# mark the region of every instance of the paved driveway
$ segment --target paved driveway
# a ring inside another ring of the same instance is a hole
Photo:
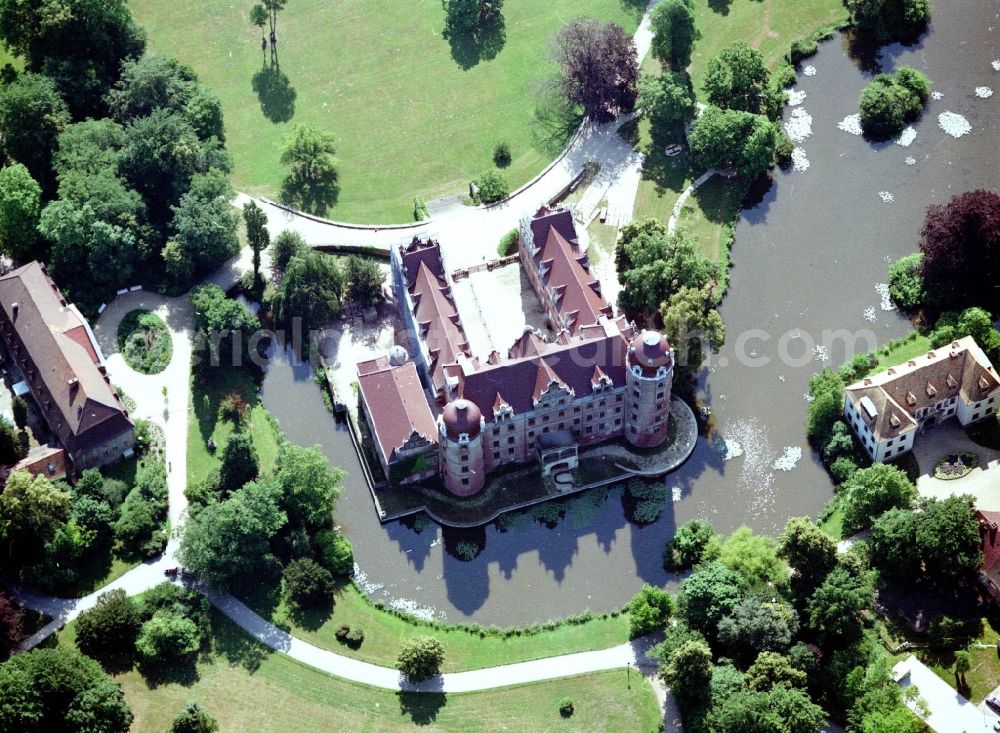
[[[956,494],[971,494],[976,497],[977,508],[984,510],[1000,512],[1000,451],[985,448],[974,443],[954,419],[931,429],[917,438],[913,452],[920,466],[922,474],[918,479],[917,486],[920,495],[942,499]],[[933,477],[933,466],[946,454],[959,451],[971,451],[979,456],[980,466],[963,478],[944,481]]]

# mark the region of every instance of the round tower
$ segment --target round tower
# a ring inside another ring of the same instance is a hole
[[[667,436],[674,361],[672,349],[664,336],[658,332],[644,330],[633,338],[628,348],[626,379],[628,390],[626,398],[626,427],[625,436],[634,446],[646,448],[660,445]]]
[[[452,493],[459,496],[468,496],[479,492],[484,487],[486,476],[483,443],[483,419],[480,409],[471,401],[460,398],[446,404],[438,419],[439,433],[439,449],[441,472],[446,488]]]

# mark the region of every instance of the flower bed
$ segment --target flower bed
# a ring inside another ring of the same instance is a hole
[[[171,338],[166,325],[160,317],[147,310],[136,309],[126,314],[120,323],[117,332],[118,346],[127,364],[133,369],[144,374],[156,374],[162,372],[170,362],[172,354]]]
[[[978,466],[979,462],[978,456],[974,453],[968,452],[961,452],[948,454],[937,462],[934,468],[934,477],[943,480],[952,480],[964,477],[969,474],[972,470]]]

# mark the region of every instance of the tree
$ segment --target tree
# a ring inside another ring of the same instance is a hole
[[[711,639],[715,636],[720,621],[732,613],[745,594],[747,582],[739,575],[720,563],[711,563],[698,569],[683,582],[678,601],[678,612],[687,622],[690,627],[703,633]]]
[[[290,168],[282,186],[282,196],[286,202],[318,215],[324,214],[327,208],[335,203],[339,189],[335,157],[334,136],[309,125],[298,123],[284,141],[279,162]]]
[[[971,669],[970,653],[966,650],[961,650],[954,653],[955,661],[955,675],[958,682],[963,686],[967,686],[965,676]]]
[[[311,250],[303,254],[292,258],[285,269],[284,276],[272,300],[272,307],[276,320],[289,328],[294,328],[294,318],[301,318],[301,327],[307,331],[317,330],[328,324],[340,313],[344,276],[335,259],[316,251]]]
[[[676,698],[683,710],[690,710],[695,708],[707,698],[713,674],[712,655],[710,648],[704,641],[686,641],[674,651],[665,667],[661,668],[661,676]]]
[[[484,203],[492,203],[500,201],[507,197],[509,192],[509,185],[503,175],[497,171],[493,170],[487,170],[478,177],[475,182],[478,189],[478,196],[480,201]]]
[[[953,341],[969,336],[973,337],[978,345],[985,351],[987,356],[992,360],[996,359],[1000,353],[1000,333],[993,326],[993,320],[991,314],[982,308],[970,307],[959,313],[952,311],[946,312],[941,315],[930,335],[931,345],[935,349],[945,347]]]
[[[866,136],[874,140],[887,140],[899,134],[903,129],[905,124],[917,118],[929,96],[929,81],[922,73],[908,66],[901,66],[895,75],[880,74],[875,76],[862,92],[859,101],[861,126]]]
[[[925,729],[921,720],[909,709],[900,704],[888,710],[877,710],[869,712],[863,719],[860,730],[864,733],[920,733]]]
[[[752,691],[739,692],[726,699],[721,706],[712,708],[709,715],[710,730],[727,731],[737,731],[744,733],[811,733],[822,729],[827,721],[827,715],[824,710],[812,702],[807,694],[801,690],[779,685],[766,692]]]
[[[661,306],[660,311],[664,332],[677,355],[677,364],[695,369],[701,368],[706,352],[717,353],[725,341],[725,325],[716,307],[716,296],[706,287],[699,288],[681,287]]]
[[[19,566],[37,557],[43,544],[53,539],[58,528],[68,520],[70,510],[71,496],[68,492],[57,489],[47,477],[33,476],[25,471],[13,471],[8,478],[4,491],[0,495],[0,537],[8,543],[8,556]]]
[[[259,319],[239,301],[229,298],[222,289],[212,283],[196,287],[190,294],[198,336],[198,346],[209,349],[208,364],[213,365],[229,364],[236,367],[246,364],[251,355],[252,338],[259,330],[261,326]]]
[[[577,19],[566,24],[555,37],[554,59],[562,70],[557,85],[563,97],[572,105],[582,107],[586,115],[598,122],[607,122],[633,109],[637,95],[638,67],[635,47],[632,40],[621,27],[613,23],[603,24],[593,19]]]
[[[669,593],[660,588],[645,584],[641,590],[633,597],[627,606],[627,610],[629,614],[630,638],[634,638],[663,630],[669,620],[673,610],[673,600]]]
[[[972,305],[981,306],[992,312],[1000,310],[1000,296],[994,285],[1000,281],[1000,195],[983,189],[955,195],[945,206],[929,206],[921,234],[921,249],[924,259],[921,273],[928,296],[936,304],[947,309],[959,309]]]
[[[907,579],[921,574],[921,553],[917,543],[917,529],[919,522],[918,516],[908,509],[890,509],[875,520],[872,530],[872,534],[868,544],[872,563],[884,577],[891,579]]]
[[[22,607],[11,597],[4,592],[0,590],[0,661],[7,659],[17,648],[24,637],[23,619],[24,615]]]
[[[650,22],[654,34],[651,49],[654,56],[665,65],[676,71],[680,71],[690,64],[694,43],[700,36],[695,24],[693,0],[667,0],[655,7],[651,15]]]
[[[623,289],[618,298],[618,306],[627,312],[641,315],[658,313],[661,305],[682,288],[702,289],[712,283],[718,270],[713,263],[700,254],[693,239],[683,231],[667,234],[665,226],[657,220],[648,219],[626,225],[616,246],[616,266]]]
[[[843,0],[849,12],[852,24],[859,30],[881,44],[895,40],[913,40],[925,29],[930,16],[930,7],[927,0]]]
[[[331,572],[310,558],[299,558],[289,563],[286,567],[283,574],[285,594],[290,603],[300,607],[315,607],[331,603],[334,587],[334,582]]]
[[[353,572],[354,562],[353,549],[349,540],[331,529],[323,529],[316,533],[314,540],[316,547],[316,552],[319,562],[325,567],[336,577],[350,577]]]
[[[722,109],[735,110],[757,114],[761,113],[769,83],[769,74],[760,53],[743,42],[738,42],[723,49],[709,64],[703,84],[709,103]]]
[[[201,273],[212,269],[239,253],[240,246],[236,232],[238,216],[232,209],[230,202],[233,192],[225,173],[220,169],[214,169],[192,176],[189,189],[182,195],[177,206],[171,207],[173,217],[170,226],[174,241],[184,250],[193,264],[195,273]]]
[[[182,564],[208,582],[228,586],[239,580],[250,577],[270,555],[269,541],[287,522],[287,516],[279,509],[278,500],[280,490],[277,485],[265,479],[245,485],[222,502],[210,504],[188,522],[180,545],[178,558]]]
[[[37,238],[37,230],[41,209],[41,188],[24,165],[17,163],[0,168],[0,252],[14,259],[23,261],[32,258]]]
[[[477,29],[494,21],[501,13],[503,0],[441,0],[445,13],[445,34],[473,35]]]
[[[778,544],[778,555],[786,561],[793,570],[791,585],[797,599],[804,602],[823,581],[836,565],[837,559],[836,543],[807,517],[793,517],[788,522]]]
[[[304,256],[308,250],[308,246],[300,234],[291,230],[284,230],[277,236],[271,248],[271,255],[272,267],[279,272],[283,273],[291,259],[295,256]]]
[[[731,614],[722,619],[718,628],[719,641],[728,651],[726,655],[742,663],[748,662],[760,652],[786,652],[799,628],[798,617],[794,609],[780,598],[771,593],[762,593],[750,596],[740,601]]]
[[[918,252],[904,257],[893,263],[889,269],[889,292],[894,302],[901,308],[907,310],[913,310],[922,305],[926,296],[923,285],[921,273],[923,266],[923,254]]]
[[[677,528],[671,541],[664,550],[664,568],[669,572],[681,572],[701,562],[703,558],[704,550],[715,535],[713,528],[709,523],[698,520],[690,520]]]
[[[207,712],[202,705],[193,701],[189,701],[182,712],[175,717],[171,726],[170,733],[216,733],[219,729],[218,721]]]
[[[213,94],[201,86],[193,69],[173,59],[149,54],[123,64],[120,79],[107,96],[107,103],[112,116],[119,122],[125,124],[137,118],[148,116],[158,109],[164,109],[180,114],[195,130],[202,140],[212,137],[223,139],[221,109]]]
[[[404,640],[397,659],[397,669],[412,682],[420,682],[438,674],[444,659],[444,650],[439,640],[434,637],[423,635],[417,635]]]
[[[136,604],[123,589],[115,589],[99,595],[95,606],[81,613],[76,622],[76,643],[81,652],[90,657],[100,660],[131,657],[136,639],[142,624]]]
[[[679,72],[665,72],[659,75],[644,74],[640,77],[638,85],[638,103],[650,120],[652,132],[657,142],[682,137],[684,125],[694,116],[695,100],[689,77]],[[674,0],[682,4],[685,0]],[[662,3],[657,8],[663,7]]]
[[[0,414],[0,466],[10,466],[18,462],[22,456],[20,443],[14,429],[16,427],[4,416]]]
[[[926,573],[929,577],[945,581],[973,580],[982,559],[982,542],[976,517],[976,499],[970,495],[948,496],[942,500],[931,498],[922,500],[920,507],[921,512],[916,522],[916,544],[920,551]]]
[[[747,687],[751,690],[762,692],[766,692],[775,687],[782,686],[794,689],[805,689],[807,681],[805,673],[793,667],[788,658],[781,654],[770,651],[762,651],[746,673],[745,678]]]
[[[892,508],[908,508],[916,497],[916,488],[903,471],[891,464],[875,464],[867,468],[860,469],[840,486],[841,503],[844,509],[844,530],[853,533],[870,526],[882,514]]]
[[[752,586],[766,585],[781,586],[787,583],[788,569],[784,562],[778,557],[774,541],[769,537],[762,535],[755,535],[749,527],[743,526],[734,531],[722,545],[719,558],[719,562],[733,571]]]
[[[808,604],[809,628],[818,634],[825,644],[834,644],[853,641],[860,636],[863,622],[861,612],[871,608],[873,600],[873,590],[867,580],[850,574],[846,569],[839,567],[832,571],[813,595]]]
[[[60,134],[70,121],[67,107],[50,78],[35,73],[23,73],[12,83],[0,86],[0,129],[4,130],[0,141],[0,150],[10,159],[22,164],[28,171],[32,179],[38,182],[44,190],[51,191],[53,187],[52,158]],[[14,0],[4,0],[0,5],[0,36],[4,36],[4,16],[6,7]]]
[[[159,609],[142,626],[135,643],[136,650],[145,665],[152,666],[176,662],[197,651],[201,644],[201,634],[196,624],[190,619],[179,613]]]
[[[261,263],[261,253],[270,245],[270,238],[267,226],[267,215],[253,200],[243,207],[243,217],[245,224],[248,243],[253,253],[253,270],[255,283],[261,283],[260,267]]]
[[[225,491],[235,491],[259,476],[259,458],[250,435],[243,433],[236,433],[230,437],[222,453],[220,471],[220,486]]]
[[[26,402],[19,394],[13,398],[11,407],[15,426],[20,430],[24,430],[28,421],[28,407]]]
[[[382,301],[384,276],[377,262],[357,255],[351,255],[346,259],[345,278],[347,282],[347,298],[365,307],[373,307]]]
[[[69,103],[75,118],[100,117],[103,110],[102,97],[117,79],[123,61],[141,56],[145,47],[145,35],[134,21],[124,0],[50,0],[41,5],[30,0],[3,0],[0,4],[0,36],[14,55],[21,57],[30,71],[43,73],[55,80],[61,94]]]
[[[287,0],[263,0],[263,4],[267,11],[269,16],[271,33],[272,37],[276,36],[277,20],[277,13],[284,8],[287,3]]]
[[[290,523],[311,528],[329,527],[333,512],[342,489],[340,484],[346,474],[339,469],[332,468],[318,446],[306,448],[286,442],[279,449],[274,472],[275,479],[281,489],[281,506],[288,516]]]
[[[0,666],[0,729],[7,731],[39,732],[44,731],[99,731],[103,733],[126,733],[133,719],[119,684],[109,679],[97,662],[65,647],[36,649],[24,654],[15,655]]]
[[[693,123],[689,137],[691,154],[705,168],[720,168],[733,167],[741,175],[753,178],[771,166],[777,141],[777,127],[764,118],[747,112],[708,106]]]

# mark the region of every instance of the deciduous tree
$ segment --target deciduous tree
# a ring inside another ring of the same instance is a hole
[[[16,260],[22,261],[32,258],[36,253],[37,230],[41,209],[41,188],[24,165],[17,163],[0,168],[0,252]]]
[[[83,653],[90,657],[100,660],[108,660],[116,658],[130,658],[134,649],[134,644],[142,624],[136,604],[123,589],[115,589],[99,595],[95,606],[81,613],[76,622],[76,644]]]
[[[709,102],[719,108],[760,114],[764,105],[769,81],[769,74],[760,53],[743,42],[737,42],[721,51],[709,64],[703,84]]]
[[[722,168],[733,167],[741,175],[753,177],[768,169],[772,163],[777,140],[777,127],[760,115],[736,110],[725,110],[709,105],[693,123],[689,137],[691,153],[702,166],[709,168]]]
[[[444,651],[440,641],[434,637],[423,635],[418,635],[406,639],[403,643],[397,659],[397,669],[412,682],[420,682],[438,674],[444,659]]]
[[[841,499],[844,510],[844,530],[852,533],[869,526],[882,514],[892,508],[908,508],[916,497],[916,488],[903,471],[891,464],[874,464],[873,466],[859,470],[840,486]]]
[[[24,165],[34,180],[50,193],[53,189],[52,157],[60,134],[70,122],[68,110],[50,78],[39,74],[23,73],[12,83],[0,86],[0,129],[4,130],[0,142],[0,150],[10,159]],[[4,4],[10,5],[12,0],[8,0],[0,6],[0,35],[3,35]]]
[[[630,637],[634,638],[663,630],[669,620],[673,610],[673,600],[669,593],[660,588],[645,584],[641,590],[631,599],[627,607],[629,615],[630,631]]]
[[[554,46],[554,59],[562,71],[557,84],[564,98],[574,105],[579,105],[590,118],[598,122],[607,122],[633,109],[637,96],[638,66],[635,47],[632,40],[621,27],[613,23],[603,24],[595,19],[577,19],[566,24],[556,36]]]
[[[651,15],[651,26],[654,34],[651,49],[655,57],[675,71],[682,70],[690,64],[693,45],[700,35],[695,25],[693,0],[666,0],[655,7]]]

